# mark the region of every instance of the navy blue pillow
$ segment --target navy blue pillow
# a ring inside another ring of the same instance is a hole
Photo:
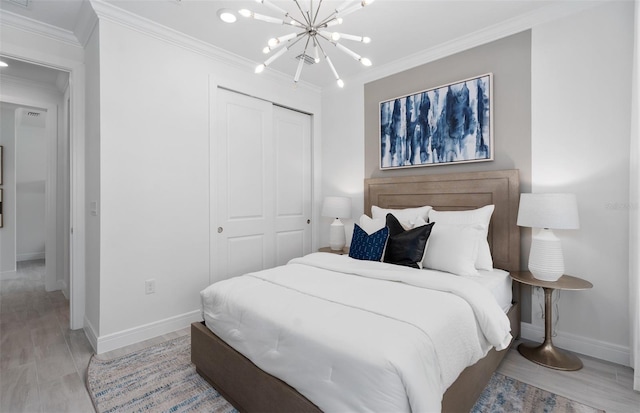
[[[389,213],[386,217],[386,224],[389,229],[389,235],[384,258],[384,262],[416,268],[420,268],[419,264],[423,258],[426,245],[434,223],[430,223],[426,225],[417,227],[406,231],[398,221],[395,216]]]
[[[382,256],[389,233],[389,229],[386,227],[381,229],[370,235],[357,224],[355,224],[353,235],[349,251],[349,257],[356,259],[362,260],[381,261]]]

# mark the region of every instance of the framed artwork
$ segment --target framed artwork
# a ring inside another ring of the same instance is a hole
[[[424,166],[442,165],[493,160],[492,72],[483,75],[411,94],[380,102],[380,170]]]

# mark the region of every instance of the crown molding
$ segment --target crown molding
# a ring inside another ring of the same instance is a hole
[[[69,44],[76,47],[82,47],[78,40],[73,32],[54,26],[23,16],[4,10],[0,14],[0,25],[4,26],[11,27],[52,39],[61,42]]]
[[[74,32],[79,42],[83,48],[86,46],[90,38],[98,23],[98,17],[91,6],[88,1],[83,1],[80,10],[76,24],[74,28]]]
[[[457,53],[527,30],[539,25],[586,10],[605,3],[610,0],[602,0],[598,1],[564,2],[547,6],[528,13],[488,27],[439,45],[416,53],[388,64],[376,67],[350,79],[352,82],[367,83],[428,63],[432,62]]]
[[[89,0],[99,20],[109,21],[173,45],[207,57],[228,65],[234,66],[253,73],[255,62],[213,45],[183,33],[122,9],[114,5],[101,0]],[[291,83],[291,76],[271,69],[268,73],[263,73],[259,75],[278,82]],[[311,92],[320,93],[322,88],[302,81],[296,86],[300,89],[305,89]]]

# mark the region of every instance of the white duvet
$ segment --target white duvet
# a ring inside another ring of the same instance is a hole
[[[511,340],[509,320],[488,290],[470,280],[440,272],[414,269],[380,262],[360,261],[334,254],[316,253],[290,261],[287,265],[218,282],[201,291],[206,326],[263,370],[285,381],[325,412],[440,412],[443,393],[464,369],[486,355],[490,348],[505,349]]]

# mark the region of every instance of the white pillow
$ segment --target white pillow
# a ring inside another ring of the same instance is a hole
[[[465,225],[470,224],[482,226],[482,231],[480,235],[480,241],[478,245],[478,251],[475,263],[475,268],[483,270],[489,270],[493,269],[493,263],[490,248],[487,239],[490,220],[495,207],[494,205],[488,205],[477,209],[461,211],[437,211],[432,209],[429,213],[429,218],[430,222],[436,222],[436,227],[438,224],[459,225]]]
[[[435,222],[429,238],[423,262],[423,268],[428,268],[465,276],[478,274],[475,264],[480,236],[483,230],[482,226],[478,225],[457,225],[443,224]]]
[[[359,218],[359,226],[369,235],[370,235],[385,227],[386,225],[386,217],[381,219],[373,219],[364,214]]]
[[[371,209],[373,219],[386,219],[386,215],[390,213],[394,215],[405,229],[410,229],[416,226],[419,217],[426,223],[428,219],[429,211],[433,208],[429,206],[415,207],[417,208],[393,209],[385,209],[374,205]]]

